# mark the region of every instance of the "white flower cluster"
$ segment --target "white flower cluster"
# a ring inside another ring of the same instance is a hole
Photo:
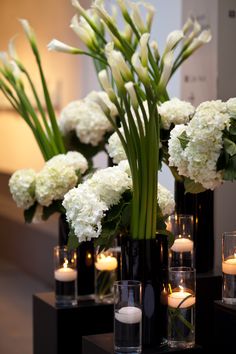
[[[113,162],[113,163],[117,164],[122,161],[127,159],[123,146],[119,137],[117,133],[116,132],[112,134],[108,140],[107,151],[110,157],[112,158]],[[120,131],[123,136],[124,136],[123,128],[119,128]]]
[[[96,146],[104,139],[104,136],[107,132],[112,131],[112,126],[100,106],[97,102],[97,98],[100,97],[105,103],[110,110],[111,117],[113,118],[117,115],[117,111],[115,105],[109,100],[108,95],[104,92],[97,92],[93,91],[82,100],[74,101],[70,103],[62,110],[60,118],[58,122],[59,127],[63,135],[65,135],[71,131],[75,131],[77,136],[82,143],[89,144]]]
[[[174,198],[171,192],[163,186],[162,185],[158,183],[158,204],[162,212],[163,216],[167,216],[171,215],[174,211],[175,207],[175,203]]]
[[[18,207],[25,209],[27,209],[37,201],[42,206],[48,206],[55,200],[62,200],[64,196],[71,188],[75,187],[78,181],[77,171],[84,173],[88,167],[87,161],[79,152],[69,152],[66,154],[61,154],[55,156],[46,162],[42,170],[37,173],[33,169],[25,170],[19,170],[14,173],[10,179],[9,184],[10,190],[14,200],[16,201]]]
[[[90,178],[76,188],[71,189],[65,196],[62,204],[66,210],[66,216],[80,242],[99,237],[102,230],[102,219],[105,215],[105,212],[113,205],[118,204],[123,193],[132,188],[132,181],[130,175],[129,167],[127,161],[122,161],[118,166],[110,167],[99,170]],[[164,216],[169,215],[174,211],[175,203],[172,194],[164,187],[158,184],[158,199],[160,207]]]
[[[66,210],[66,216],[80,242],[99,237],[101,230],[101,224],[104,213],[109,207],[118,203],[123,193],[131,187],[131,180],[127,173],[119,166],[112,167],[96,171],[93,176],[77,187],[71,190],[66,194],[62,203]]]
[[[23,169],[15,172],[11,177],[9,181],[9,186],[12,196],[18,207],[25,209],[27,209],[33,205],[35,201],[35,186],[36,172],[32,169]]]
[[[236,99],[232,99],[225,103],[219,100],[215,101],[208,101],[199,105],[193,117],[188,125],[177,126],[172,130],[169,142],[169,152],[170,156],[169,161],[170,166],[174,166],[177,167],[179,174],[188,177],[194,181],[202,184],[206,188],[212,190],[222,183],[222,172],[216,170],[216,164],[223,146],[222,135],[224,129],[229,127],[230,117],[236,114]],[[186,146],[183,150],[178,137],[184,132],[184,130],[188,141]]]
[[[174,98],[161,104],[158,108],[159,113],[161,117],[161,120],[162,128],[167,130],[170,129],[171,124],[177,125],[178,124],[185,124],[189,122],[195,111],[195,108],[188,102],[179,100],[178,98]]]

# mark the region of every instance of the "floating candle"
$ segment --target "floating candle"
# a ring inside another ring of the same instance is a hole
[[[141,309],[138,308],[133,306],[126,306],[128,307],[123,307],[116,312],[115,313],[115,319],[122,323],[131,324],[139,323],[140,322],[142,317],[142,313]]]
[[[232,258],[228,258],[222,262],[222,269],[223,273],[231,275],[236,275],[236,257],[234,256],[230,257]]]
[[[97,256],[97,261],[95,262],[95,266],[97,270],[102,271],[112,271],[116,269],[118,264],[117,261],[116,257],[114,257],[109,255],[107,256],[103,254],[101,254]]]
[[[178,306],[181,308],[187,308],[192,306],[195,304],[196,300],[195,296],[191,293],[183,289],[179,290],[181,291],[175,291],[168,295],[168,306],[173,308],[177,308]],[[185,299],[186,299],[180,306],[178,305]]]
[[[77,277],[77,272],[75,269],[68,267],[68,260],[65,260],[65,261],[62,268],[56,269],[54,272],[54,278],[59,281],[65,282],[74,281]]]
[[[171,248],[172,251],[177,252],[192,252],[193,250],[193,241],[187,238],[180,237],[175,240]]]

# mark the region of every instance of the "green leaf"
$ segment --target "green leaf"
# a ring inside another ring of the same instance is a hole
[[[47,220],[50,216],[56,212],[63,213],[65,213],[65,210],[63,206],[62,205],[62,201],[60,200],[55,200],[57,201],[53,201],[48,207],[43,207],[42,221],[43,220]]]
[[[230,124],[229,133],[232,135],[236,135],[236,122],[234,117],[233,116],[230,120]]]
[[[74,232],[74,231],[70,226],[70,233],[69,231],[67,246],[69,250],[76,249],[79,245],[78,239]]]
[[[226,152],[231,156],[234,156],[236,153],[236,144],[231,140],[227,138],[224,138],[223,141]]]
[[[24,218],[26,223],[31,223],[33,219],[34,215],[35,214],[38,203],[36,201],[31,207],[25,210],[24,211]]]
[[[196,194],[203,192],[206,190],[200,183],[196,183],[190,179],[189,178],[185,178],[184,182],[185,192],[185,193],[189,193]]]
[[[224,171],[223,178],[225,180],[227,180],[232,181],[236,179],[236,156],[234,156],[229,159],[227,166]]]
[[[184,130],[183,132],[178,138],[180,142],[181,146],[183,150],[185,149],[189,141],[189,137],[188,139],[186,132]]]
[[[229,161],[229,154],[223,149],[221,149],[220,155],[217,161],[217,162],[216,166],[217,170],[218,171],[226,169],[227,165]]]

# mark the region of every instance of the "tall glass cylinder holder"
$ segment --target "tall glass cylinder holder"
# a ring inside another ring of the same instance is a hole
[[[185,214],[174,214],[169,217],[167,223],[167,229],[173,233],[174,237],[174,242],[169,251],[169,267],[194,267],[194,253],[193,230],[193,216]]]
[[[55,299],[57,307],[68,307],[77,305],[77,271],[76,267],[77,257],[76,250],[68,250],[66,246],[56,246],[54,249],[54,268],[55,290]]]
[[[194,268],[186,267],[171,267],[169,270],[169,278],[168,301],[168,345],[172,348],[182,348],[182,349],[195,347],[195,314],[196,292],[196,272]]]
[[[94,262],[95,268],[95,302],[100,303],[113,303],[114,299],[114,281],[118,280],[117,275],[118,270],[121,251],[120,247],[113,245],[115,246],[105,251],[99,252],[98,247],[95,251],[95,264]]]
[[[123,280],[121,281],[116,281],[114,285],[114,352],[117,353],[131,353],[129,354],[141,353],[142,349],[142,307],[141,301],[142,297],[141,292],[141,282],[132,280]]]
[[[222,239],[222,275],[223,279],[222,284],[222,298],[223,302],[227,304],[236,305],[236,231],[231,232],[224,232]]]

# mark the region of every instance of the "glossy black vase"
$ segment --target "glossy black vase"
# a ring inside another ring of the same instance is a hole
[[[88,241],[81,243],[77,249],[77,268],[78,280],[77,284],[78,296],[85,296],[89,295],[94,294],[94,247],[92,241]],[[64,214],[61,214],[59,218],[59,245],[63,246],[67,244],[69,231],[69,227]]]
[[[166,343],[167,327],[167,299],[165,289],[167,289],[168,279],[168,244],[166,236],[158,235],[156,239],[148,240],[133,240],[127,237],[123,237],[121,244],[122,262],[122,279],[137,280],[141,281],[142,285],[142,309],[143,313],[142,320],[142,342],[144,348],[152,347],[157,347]]]
[[[198,273],[205,273],[210,271],[213,269],[214,259],[214,218],[213,220],[214,212],[214,193],[211,191],[207,191],[197,194],[185,193],[185,191],[183,183],[175,181],[175,194],[176,210],[177,214],[192,214],[194,219],[193,224],[193,237],[195,248],[195,266]]]

